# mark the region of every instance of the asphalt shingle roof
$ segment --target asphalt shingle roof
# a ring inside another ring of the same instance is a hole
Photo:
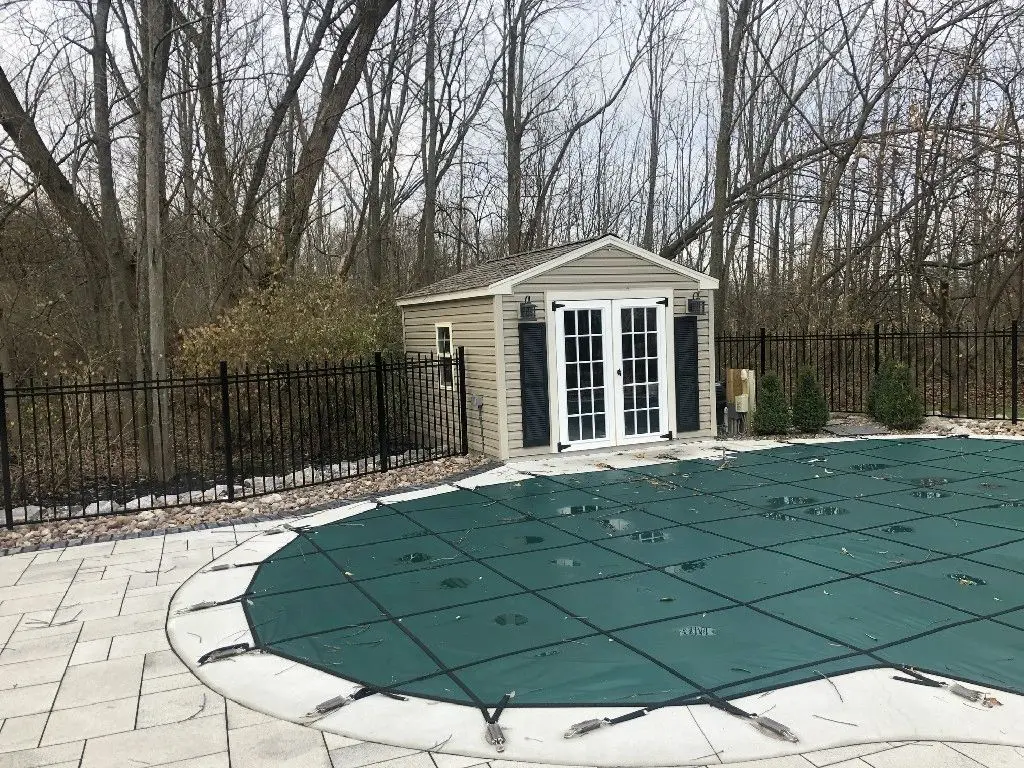
[[[438,295],[484,287],[528,270],[603,237],[602,236],[542,249],[524,252],[484,262],[406,294],[400,299],[407,299]]]

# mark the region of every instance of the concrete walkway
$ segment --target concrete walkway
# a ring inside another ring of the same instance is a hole
[[[351,740],[270,718],[228,702],[199,683],[170,650],[164,630],[168,602],[177,586],[202,566],[256,533],[258,526],[241,526],[97,544],[0,557],[0,768],[102,768],[144,766],[207,768],[360,768],[373,765],[394,768],[462,768],[479,763],[478,759],[438,755]],[[1024,749],[971,744],[907,743],[850,747],[758,762],[764,768],[887,768],[927,766],[931,768],[1024,768]],[[494,760],[491,768],[517,768],[521,764]]]

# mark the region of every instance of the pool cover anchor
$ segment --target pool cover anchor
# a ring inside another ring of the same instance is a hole
[[[219,563],[211,566],[204,571],[206,573],[212,573],[219,572],[236,568],[251,567],[257,567],[263,564],[264,561],[251,561],[253,562],[231,563]]]
[[[200,666],[225,659],[231,658],[251,652],[260,650],[246,642],[224,646],[212,650],[200,656],[197,663]]]
[[[322,702],[315,706],[313,710],[305,715],[304,719],[308,722],[314,721],[361,699],[378,693],[394,700],[407,701],[406,697],[376,688],[368,686],[364,686],[349,694],[337,696]]]
[[[579,722],[574,724],[564,732],[563,738],[568,739],[575,738],[590,733],[606,726],[613,725],[612,721],[607,718],[596,718]]]
[[[277,535],[282,533],[289,532],[300,534],[307,530],[308,526],[298,526],[287,523],[283,523],[263,531],[262,535],[267,536]]]
[[[932,679],[921,674],[910,667],[897,667],[910,677],[893,676],[893,680],[936,688],[944,688],[954,695],[973,703],[979,703],[990,708],[994,705],[990,701],[996,701],[982,691],[966,687],[957,683],[948,683]]]
[[[203,601],[189,605],[175,611],[173,615],[177,616],[228,605],[238,602],[246,595],[238,595],[240,596],[219,601],[213,600]]]
[[[709,705],[735,717],[747,720],[760,732],[771,737],[793,743],[798,743],[800,738],[786,725],[766,716],[747,712],[722,699],[705,695],[704,699]]]
[[[748,721],[759,731],[774,738],[798,744],[799,739],[789,727],[767,716],[749,713],[706,691],[695,701],[691,695],[681,697],[656,705],[644,708],[613,718],[599,718],[582,721],[573,725],[563,733],[563,738],[569,739],[579,737],[603,728],[636,719],[663,708],[675,706],[685,706],[702,702],[733,716]]]
[[[493,714],[489,714],[486,709],[481,709],[486,721],[486,725],[484,737],[486,742],[495,748],[498,753],[504,752],[506,741],[503,731],[498,722],[498,720],[509,702],[516,696],[514,690],[505,694],[499,702],[494,711]]]

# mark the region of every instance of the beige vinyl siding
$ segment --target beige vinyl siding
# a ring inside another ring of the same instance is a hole
[[[461,346],[465,348],[469,446],[471,451],[498,456],[500,449],[493,299],[488,297],[437,302],[407,306],[402,309],[405,350],[410,354],[436,352],[435,323],[451,323],[452,351]],[[480,403],[479,409],[473,403]]]
[[[610,246],[585,256],[526,282],[515,285],[513,294],[501,297],[505,359],[509,456],[519,456],[550,452],[549,447],[523,449],[518,340],[519,305],[528,295],[537,306],[537,320],[547,322],[550,300],[560,292],[589,291],[597,298],[602,288],[614,291],[619,298],[622,291],[635,291],[638,297],[673,296],[676,314],[686,314],[686,301],[697,289],[697,282],[673,271]],[[701,433],[711,433],[712,427],[713,379],[711,375],[712,353],[709,314],[698,319],[698,365],[701,384],[699,398]],[[553,406],[551,413],[553,438],[557,436],[556,412]],[[556,402],[555,384],[551,382],[551,401]],[[672,328],[665,329],[671,338]],[[706,290],[702,295],[709,296],[711,292]]]

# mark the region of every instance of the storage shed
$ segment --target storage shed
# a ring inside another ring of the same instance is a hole
[[[715,435],[713,293],[718,281],[609,234],[596,239],[522,253],[483,263],[401,297],[405,351],[450,357],[458,347],[464,347],[470,448],[498,459]],[[451,379],[441,375],[438,386],[448,386]]]

